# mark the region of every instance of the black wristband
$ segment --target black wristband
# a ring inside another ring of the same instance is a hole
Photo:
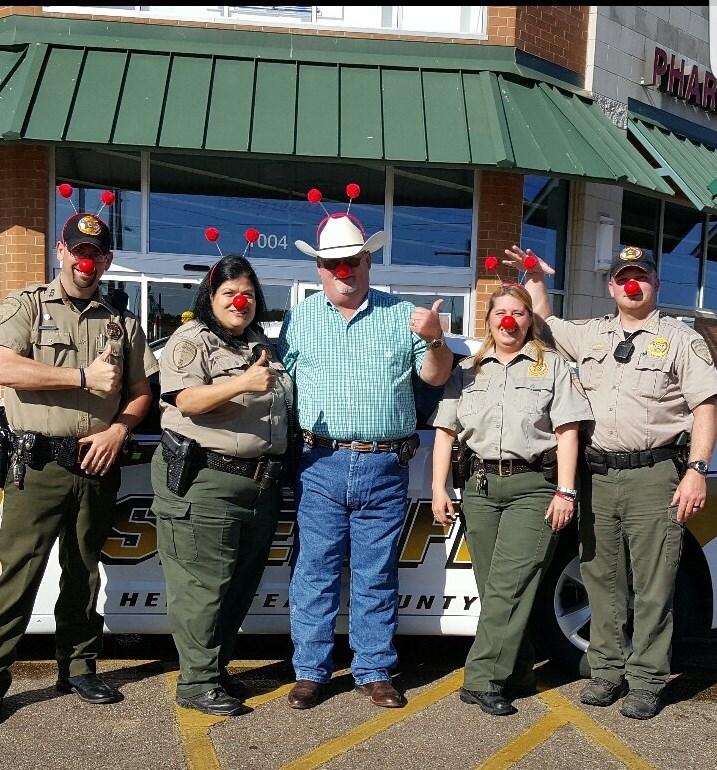
[[[83,367],[79,367],[80,377],[80,389],[86,389],[86,378],[85,371]]]

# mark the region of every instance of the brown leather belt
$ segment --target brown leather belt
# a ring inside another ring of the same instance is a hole
[[[365,441],[344,441],[333,439],[315,434],[303,429],[302,434],[304,443],[310,446],[315,446],[336,449],[348,449],[359,452],[398,452],[406,439],[387,441],[363,442]]]

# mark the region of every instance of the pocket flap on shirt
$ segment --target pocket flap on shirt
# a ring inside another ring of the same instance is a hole
[[[516,378],[514,385],[517,388],[527,388],[533,390],[552,390],[553,384],[552,377],[544,375],[539,377],[529,377]]]
[[[58,330],[39,330],[36,337],[32,342],[40,347],[57,345],[70,346],[72,342],[69,332],[65,332]]]
[[[483,391],[487,391],[490,383],[490,378],[479,378],[474,380],[471,384],[464,386],[464,392]]]

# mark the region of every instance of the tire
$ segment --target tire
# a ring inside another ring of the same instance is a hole
[[[589,641],[590,625],[590,609],[587,595],[579,570],[577,529],[574,525],[561,535],[553,560],[540,585],[531,617],[532,637],[538,650],[544,658],[550,658],[571,676],[591,677],[586,654]],[[673,645],[678,648],[682,639],[709,633],[712,611],[711,598],[712,590],[704,555],[690,534],[686,533],[681,563],[677,576],[675,588]],[[627,627],[631,634],[631,611]]]

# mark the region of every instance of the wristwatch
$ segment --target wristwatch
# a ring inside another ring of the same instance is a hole
[[[689,469],[692,469],[704,476],[707,476],[709,468],[708,463],[702,460],[696,460],[694,461],[688,462],[686,467]]]
[[[433,340],[428,343],[428,350],[436,350],[441,348],[446,345],[445,338],[442,334],[442,336]]]

